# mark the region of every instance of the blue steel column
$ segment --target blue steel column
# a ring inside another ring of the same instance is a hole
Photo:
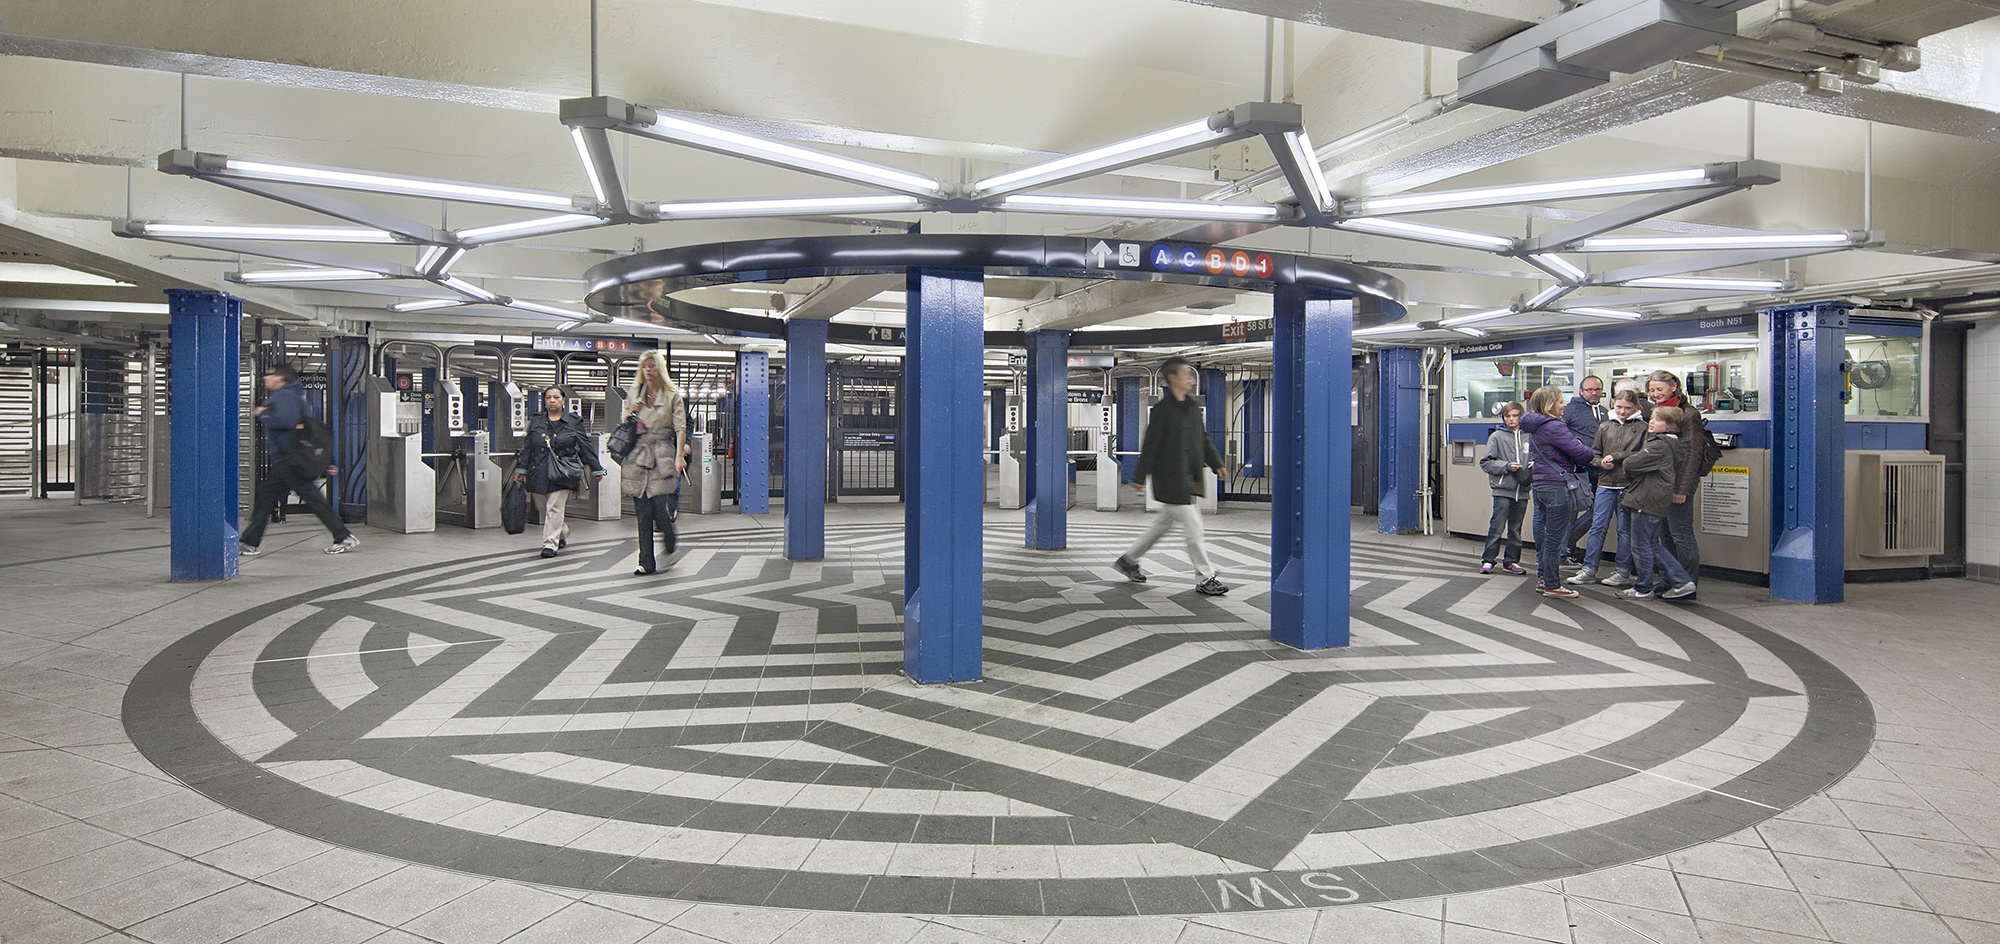
[[[984,331],[983,269],[913,268],[909,271],[905,368],[906,456],[904,670],[911,679],[923,684],[970,681],[982,677],[982,519],[984,472],[979,460]]]
[[[1205,409],[1206,432],[1218,454],[1227,458],[1226,438],[1228,402],[1225,373],[1218,369],[1204,369],[1199,371],[1200,391]]]
[[[171,466],[170,578],[175,581],[222,580],[236,575],[238,543],[241,299],[214,292],[168,290],[171,324],[170,450]]]
[[[824,557],[825,482],[828,447],[826,345],[829,322],[815,319],[794,319],[786,324],[784,516],[787,558],[794,560],[818,560]]]
[[[1774,384],[1777,394],[1773,423],[1773,545],[1770,564],[1772,598],[1808,603],[1835,603],[1844,600],[1844,496],[1845,430],[1842,369],[1849,309],[1843,305],[1813,305],[1769,309],[1774,347]]]
[[[1027,380],[1028,388],[1025,515],[1025,547],[1056,551],[1066,547],[1066,512],[1069,498],[1068,465],[1068,352],[1070,332],[1062,330],[1040,330],[1027,333]]]
[[[990,409],[988,424],[988,438],[986,449],[993,454],[989,458],[989,463],[997,465],[999,461],[1000,438],[1006,433],[1006,413],[1008,392],[1006,387],[989,388],[987,392]]]
[[[1119,452],[1130,452],[1135,454],[1119,457],[1122,484],[1129,484],[1135,479],[1138,458],[1136,454],[1142,445],[1140,432],[1141,410],[1141,377],[1119,377],[1116,382],[1116,429]]]
[[[1378,532],[1398,535],[1419,530],[1421,523],[1419,491],[1422,471],[1420,461],[1421,349],[1405,347],[1389,347],[1378,351],[1379,487]]]
[[[332,480],[332,501],[335,512],[344,520],[361,520],[365,516],[367,495],[366,462],[367,453],[366,404],[370,381],[370,352],[366,337],[338,337],[329,340],[329,369],[327,407],[324,417],[333,436],[335,465],[339,470]]]
[[[762,352],[742,352],[737,355],[736,415],[737,419],[737,498],[740,511],[745,514],[761,514],[769,512],[769,454],[770,402],[769,355]]]
[[[419,377],[413,382],[422,384],[420,394],[423,406],[423,420],[421,428],[421,452],[427,456],[438,451],[432,419],[437,406],[436,384],[439,377],[439,367],[433,366],[424,368]],[[425,458],[421,461],[434,469],[437,463],[435,458]]]
[[[1348,422],[1352,384],[1351,359],[1353,305],[1323,292],[1280,284],[1274,297],[1273,451],[1272,474],[1272,639],[1301,650],[1349,645],[1350,502],[1352,445]]]

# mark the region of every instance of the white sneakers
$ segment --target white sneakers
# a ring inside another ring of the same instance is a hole
[[[342,554],[357,548],[360,543],[357,537],[351,534],[349,536],[323,550],[325,554]]]

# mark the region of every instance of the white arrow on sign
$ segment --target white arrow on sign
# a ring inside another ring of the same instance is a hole
[[[1113,252],[1112,248],[1103,240],[1099,240],[1096,244],[1089,248],[1089,253],[1095,267],[1106,267]]]

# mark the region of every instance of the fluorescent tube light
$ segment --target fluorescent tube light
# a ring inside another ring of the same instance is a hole
[[[1632,287],[1680,289],[1709,289],[1729,291],[1762,292],[1777,292],[1785,289],[1787,283],[1779,280],[1683,276],[1643,278],[1620,283]]]
[[[776,141],[661,113],[651,126],[632,128],[634,132],[664,140],[811,173],[928,197],[942,197],[945,193],[944,185],[935,179],[914,173]]]
[[[1693,188],[1713,183],[1709,171],[1703,167],[1686,169],[1594,178],[1372,197],[1362,197],[1342,202],[1342,212],[1347,215],[1366,216],[1398,212],[1411,212],[1495,206],[1537,201],[1634,194]]]
[[[1303,200],[1311,200],[1321,212],[1333,212],[1336,204],[1318,158],[1305,131],[1301,130],[1296,132],[1284,132],[1282,137],[1292,160],[1297,164],[1304,177],[1310,192],[1297,195]]]
[[[576,199],[565,194],[342,169],[227,158],[223,162],[223,175],[254,179],[377,193],[499,205],[558,210],[574,209]]]
[[[598,166],[587,143],[584,132],[581,128],[573,127],[569,130],[590,184],[595,202],[600,206],[608,203],[607,187],[604,182],[603,172]]]
[[[1592,252],[1611,252],[1709,250],[1721,251],[1760,248],[1794,248],[1805,249],[1854,246],[1860,242],[1849,232],[1817,232],[1813,233],[1780,233],[1726,236],[1604,236],[1587,238],[1574,246],[1575,251]]]
[[[1464,326],[1460,326],[1449,329],[1455,332],[1468,336],[1476,338],[1483,338],[1489,336],[1489,332],[1475,327]]]
[[[1438,323],[1443,327],[1452,328],[1493,320],[1517,313],[1512,307],[1504,307],[1442,320]]]
[[[448,247],[440,245],[434,245],[426,248],[420,255],[416,267],[419,272],[429,272],[441,257]]]
[[[607,222],[598,216],[571,213],[462,230],[453,234],[456,240],[467,245],[480,245],[508,239],[554,234],[593,227]]]
[[[385,230],[364,227],[212,224],[200,223],[140,223],[141,235],[152,237],[261,240],[311,242],[390,244],[402,242],[402,238]]]
[[[1583,315],[1587,316],[1614,320],[1633,321],[1642,320],[1644,316],[1643,312],[1614,309],[1587,307],[1560,309],[1558,313]]]
[[[53,264],[0,262],[0,282],[43,284],[112,286],[129,287],[133,284]]]
[[[913,212],[923,209],[924,203],[915,197],[894,195],[864,195],[856,196],[791,198],[665,203],[654,205],[653,216],[661,220],[721,219],[776,216],[807,216],[867,213]]]
[[[462,300],[452,299],[423,299],[396,303],[389,306],[390,311],[402,313],[434,310],[453,307],[461,307],[468,304]]]
[[[465,295],[477,301],[491,303],[499,300],[499,296],[457,277],[446,277],[439,281],[439,284]]]
[[[983,199],[1027,189],[1059,183],[1222,143],[1241,135],[1233,129],[1215,130],[1208,119],[1203,119],[1148,134],[996,175],[975,183],[969,197]]]
[[[566,318],[575,321],[588,321],[592,319],[588,315],[536,302],[513,299],[506,303],[507,307],[542,314]]]
[[[1146,218],[1268,222],[1278,221],[1282,215],[1277,207],[1261,204],[1242,204],[1195,200],[1153,199],[1042,195],[1015,195],[1003,198],[993,205],[996,209],[1029,212],[1142,217]]]
[[[441,254],[424,273],[427,278],[441,278],[448,275],[452,267],[456,265],[468,252],[467,247],[451,247]]]
[[[304,268],[300,269],[273,269],[237,273],[234,280],[243,283],[267,283],[351,281],[362,280],[379,280],[391,278],[388,274],[376,271],[346,268]]]
[[[1352,336],[1358,338],[1375,337],[1416,332],[1422,330],[1421,326],[1416,324],[1389,324],[1353,330]]]
[[[1525,306],[1529,309],[1539,309],[1575,290],[1577,286],[1559,283],[1544,290],[1531,298]]]
[[[1504,251],[1514,247],[1513,239],[1489,234],[1394,219],[1369,218],[1365,219],[1344,219],[1333,224],[1340,229],[1457,247],[1493,251]]]
[[[1563,276],[1577,282],[1587,281],[1588,273],[1562,257],[1551,253],[1531,254],[1530,259],[1555,270]]]

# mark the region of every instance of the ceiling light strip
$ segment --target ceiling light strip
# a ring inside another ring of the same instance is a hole
[[[227,176],[383,194],[430,198],[452,201],[555,210],[575,209],[576,198],[566,194],[352,170],[222,157],[220,171],[199,171],[202,176]]]
[[[579,322],[583,322],[592,320],[589,315],[572,311],[549,305],[535,302],[516,299],[510,299],[505,303],[506,307],[541,314],[564,318]]]
[[[405,242],[403,238],[394,233],[377,228],[300,225],[214,224],[206,223],[146,222],[137,225],[141,236],[164,238],[236,239],[268,241],[388,244]]]
[[[1642,320],[1645,316],[1642,312],[1626,310],[1589,307],[1578,307],[1576,308],[1558,309],[1556,313],[1580,315],[1611,320],[1632,321]]]
[[[460,230],[453,234],[454,240],[469,246],[483,245],[506,240],[562,233],[605,225],[607,221],[597,216],[582,214],[559,214],[559,215]]]
[[[976,182],[968,196],[977,199],[987,199],[1036,187],[1047,186],[1224,143],[1243,135],[1232,128],[1216,129],[1207,118],[996,175]]]
[[[1779,280],[1684,276],[1680,277],[1654,277],[1629,280],[1620,284],[1632,287],[1676,289],[1710,289],[1726,291],[1759,292],[1778,292],[1786,289],[1789,283]]]
[[[389,311],[401,313],[416,312],[466,306],[467,302],[456,299],[424,299],[396,303],[389,306]]]
[[[1343,230],[1457,247],[1498,252],[1514,249],[1515,241],[1509,238],[1483,233],[1389,218],[1342,219],[1332,225]]]
[[[659,114],[651,125],[627,125],[628,130],[653,138],[814,174],[924,197],[943,197],[946,187],[935,179],[911,172],[780,142],[670,115]]]
[[[1285,217],[1279,207],[1263,204],[1247,204],[1186,200],[1044,195],[1010,195],[992,205],[995,209],[1025,212],[1172,219],[1259,222],[1277,222]]]
[[[834,215],[877,213],[915,212],[925,209],[924,202],[915,197],[894,195],[851,196],[703,201],[655,204],[650,213],[657,220],[681,220]]]
[[[1581,283],[1588,280],[1588,272],[1558,255],[1551,253],[1536,253],[1527,257],[1532,261],[1568,280]]]
[[[373,280],[392,279],[392,274],[377,271],[346,268],[309,268],[305,269],[274,269],[235,273],[234,281],[249,284],[292,283]]]
[[[485,289],[457,277],[447,277],[439,280],[438,284],[457,292],[479,302],[492,303],[499,301],[499,296]]]
[[[1604,236],[1587,238],[1574,246],[1573,251],[1596,252],[1691,251],[1708,250],[1723,251],[1743,249],[1786,248],[1810,249],[1859,247],[1865,240],[1867,235],[1843,232],[1826,232],[1774,233],[1726,236]]]
[[[1441,327],[1452,328],[1494,320],[1516,314],[1516,310],[1511,307],[1503,307],[1442,320],[1438,323]]]
[[[1709,168],[1694,168],[1593,178],[1371,197],[1360,197],[1342,201],[1341,212],[1343,216],[1373,216],[1387,213],[1418,212],[1496,206],[1538,201],[1649,193],[1714,185],[1728,182],[1717,176],[1734,179],[1733,165],[1718,165],[1733,172],[1720,174]]]

